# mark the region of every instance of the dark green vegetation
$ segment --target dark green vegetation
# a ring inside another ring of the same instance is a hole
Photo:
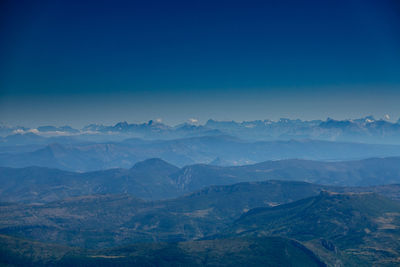
[[[0,235],[0,264],[14,266],[131,266],[242,266],[246,265],[255,266],[326,266],[312,252],[296,241],[278,237],[229,239],[184,242],[176,243],[150,243],[133,245],[105,250],[87,250],[51,245]]]
[[[339,162],[323,162],[304,160],[291,160],[271,161],[250,165],[231,167],[226,167],[207,165],[190,165],[180,169],[160,159],[152,159],[137,163],[130,169],[113,169],[102,171],[79,173],[36,167],[17,169],[0,167],[0,201],[7,202],[23,202],[28,203],[35,202],[39,203],[60,200],[70,197],[97,194],[129,194],[139,198],[153,200],[177,197],[193,192],[212,185],[225,185],[243,182],[269,180],[273,179],[280,180],[295,180],[327,185],[348,186],[364,186],[400,183],[400,158],[376,158],[357,161]]]
[[[351,193],[343,194],[322,192],[319,196],[304,199],[291,203],[269,208],[256,208],[246,213],[230,227],[226,231],[222,236],[281,236],[298,240],[318,255],[326,262],[332,265],[341,263],[345,266],[354,265],[370,266],[372,262],[375,266],[386,266],[400,265],[400,203],[373,193]]]
[[[106,247],[143,241],[182,241],[203,238],[217,233],[228,224],[239,218],[243,212],[256,207],[264,207],[289,202],[318,194],[325,187],[301,182],[288,182],[271,181],[256,183],[245,183],[233,185],[211,187],[177,199],[153,202],[145,202],[127,195],[103,195],[78,197],[50,203],[44,205],[20,204],[3,204],[0,208],[0,233],[9,234],[43,241],[92,248]]]

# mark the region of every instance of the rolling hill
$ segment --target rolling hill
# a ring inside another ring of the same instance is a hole
[[[47,242],[90,248],[102,248],[140,242],[178,242],[205,238],[216,234],[238,219],[244,212],[259,207],[271,207],[318,195],[323,190],[327,190],[339,192],[350,191],[350,188],[323,186],[301,182],[281,181],[267,181],[263,182],[242,183],[231,185],[210,187],[179,198],[160,201],[144,201],[128,195],[93,195],[76,197],[44,204],[31,204],[1,203],[0,208],[0,233]],[[387,187],[352,188],[355,192],[369,192],[374,191],[384,195],[391,194],[394,199],[400,199],[400,186],[394,186]]]
[[[149,200],[155,200],[178,197],[213,185],[227,185],[241,182],[275,180],[288,180],[305,181],[318,184],[340,186],[368,186],[392,184],[400,183],[400,158],[394,157],[392,158],[376,158],[357,161],[339,162],[323,162],[304,160],[292,160],[270,161],[252,165],[225,167],[199,164],[186,166],[182,168],[176,167],[160,159],[151,159],[135,164],[131,169],[113,169],[101,171],[78,173],[38,167],[31,167],[19,169],[0,167],[0,201],[7,202],[46,202],[59,200],[69,197],[97,194],[127,194]]]
[[[178,256],[183,266],[213,265],[232,266],[236,261],[239,265],[247,263],[264,265],[289,264],[301,263],[334,266],[393,266],[399,264],[400,238],[400,203],[373,193],[336,193],[324,191],[318,194],[321,187],[305,183],[272,181],[260,183],[248,183],[226,186],[215,186],[178,199],[153,202],[147,202],[124,195],[94,196],[80,197],[44,205],[0,204],[0,241],[2,245],[0,257],[3,263],[10,259],[15,263],[71,265],[79,264],[92,265],[133,264],[168,265],[169,260]]]
[[[344,194],[324,192],[319,195],[294,202],[270,208],[258,208],[248,211],[230,227],[223,236],[281,236],[297,240],[316,253],[321,258],[330,265],[357,266],[392,266],[400,264],[400,203],[373,193],[348,193]]]

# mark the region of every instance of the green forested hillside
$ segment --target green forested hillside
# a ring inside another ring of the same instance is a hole
[[[269,208],[259,208],[251,210],[243,215],[229,228],[223,236],[281,236],[298,240],[316,253],[325,261],[333,265],[337,263],[346,266],[355,266],[360,265],[371,266],[371,262],[376,266],[386,265],[391,266],[400,264],[400,203],[372,193],[361,193],[357,194],[351,193],[342,194],[323,192],[318,196],[304,199],[291,203]]]
[[[86,250],[34,242],[2,235],[0,235],[0,265],[9,266],[189,266],[241,266],[245,265],[256,266],[302,266],[306,267],[319,266],[326,266],[313,253],[296,241],[278,237],[254,238],[241,238],[173,243],[147,243],[115,248],[107,250]]]

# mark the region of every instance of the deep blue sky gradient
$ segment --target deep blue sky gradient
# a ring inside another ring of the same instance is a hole
[[[172,124],[194,117],[203,121],[209,118],[243,120],[286,117],[309,119],[330,117],[348,118],[372,114],[379,117],[387,113],[397,119],[400,115],[400,2],[395,0],[297,1],[63,1],[6,1],[0,3],[0,121],[12,124],[38,125],[43,124],[70,124],[78,127],[90,122],[111,123],[123,120],[135,122],[158,118]]]

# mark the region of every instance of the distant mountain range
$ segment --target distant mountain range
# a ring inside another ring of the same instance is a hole
[[[38,135],[50,137],[61,136],[74,136],[86,141],[96,139],[102,141],[121,141],[122,139],[131,137],[149,139],[174,139],[203,136],[208,135],[231,135],[245,140],[262,141],[301,139],[311,139],[332,141],[400,144],[400,120],[395,123],[382,119],[376,119],[370,115],[366,117],[352,120],[336,120],[329,118],[324,121],[320,120],[307,121],[286,119],[281,119],[277,121],[267,120],[246,121],[242,122],[209,120],[203,125],[187,123],[171,126],[152,120],[146,123],[135,124],[135,123],[120,122],[112,126],[92,124],[84,127],[78,130],[68,126],[59,127],[51,126],[42,126],[37,128],[31,129],[24,127],[14,127],[0,126],[0,135],[5,136],[15,134],[33,133]]]
[[[171,140],[156,140],[128,139],[123,141],[102,143],[90,142],[81,142],[72,140],[68,137],[47,138],[34,135],[28,135],[29,138],[36,138],[47,142],[25,145],[0,146],[0,166],[14,167],[18,168],[32,166],[37,166],[82,172],[108,169],[113,168],[129,168],[138,162],[150,158],[162,158],[179,167],[197,163],[227,166],[243,165],[261,162],[268,160],[276,160],[298,158],[313,160],[335,161],[340,160],[352,160],[376,157],[383,157],[400,156],[400,145],[380,145],[353,143],[307,140],[275,141],[246,141],[227,135],[195,137]],[[21,136],[11,136],[15,139],[25,138],[25,134]]]
[[[400,156],[391,158],[375,158],[357,161],[337,162],[323,162],[304,160],[291,160],[269,161],[256,164],[232,167],[225,167],[201,164],[191,165],[179,168],[160,159],[150,159],[136,164],[130,169],[114,169],[92,172],[80,173],[37,167],[29,167],[19,169],[0,167],[0,201],[7,202],[49,202],[77,196],[96,194],[127,194],[144,199],[153,200],[177,197],[213,185],[225,185],[243,182],[263,181],[268,180],[304,181],[323,185],[344,186],[367,186],[393,184],[400,183]]]

